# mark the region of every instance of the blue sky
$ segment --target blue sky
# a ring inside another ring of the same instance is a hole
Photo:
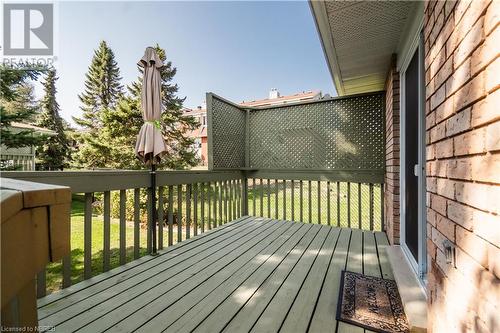
[[[159,43],[166,51],[168,57],[178,69],[175,81],[179,86],[179,95],[186,98],[185,107],[194,107],[203,103],[206,91],[211,91],[236,102],[265,98],[271,88],[277,88],[283,95],[306,90],[321,90],[325,93],[335,94],[308,3],[304,2],[60,2],[59,7],[59,48],[58,67],[59,71],[58,98],[64,119],[80,115],[78,95],[84,88],[84,77],[91,60],[93,51],[101,40],[106,40],[114,51],[125,85],[137,78],[136,62],[142,55],[145,47]]]

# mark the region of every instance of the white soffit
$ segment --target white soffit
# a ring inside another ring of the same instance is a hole
[[[402,35],[407,28],[408,20],[414,11],[415,2],[409,1],[318,1],[310,0],[310,4],[330,70],[338,95],[344,95],[383,90],[387,73],[390,65],[392,54],[396,52]]]

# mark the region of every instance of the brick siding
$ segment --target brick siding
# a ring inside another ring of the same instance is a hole
[[[426,1],[424,19],[426,96],[427,184],[427,225],[429,328],[433,332],[500,332],[500,92],[498,88],[500,84],[500,1],[463,0],[459,1]],[[446,238],[456,245],[456,256],[453,264],[448,263],[444,253],[443,242]]]
[[[386,169],[384,195],[385,223],[384,228],[391,244],[399,244],[400,227],[399,212],[399,159],[400,153],[399,126],[400,122],[399,115],[399,98],[400,94],[399,85],[399,73],[396,68],[396,60],[394,56],[387,79],[385,88],[386,92]]]

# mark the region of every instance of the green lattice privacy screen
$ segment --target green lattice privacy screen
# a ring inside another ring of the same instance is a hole
[[[256,108],[246,109],[212,94],[207,95],[209,118],[209,152],[212,156],[210,166],[215,169],[248,167],[258,169],[327,170],[384,170],[384,97],[383,93],[329,99],[306,103],[264,108]]]
[[[246,112],[240,107],[215,95],[208,93],[207,98],[208,138],[208,145],[209,169],[238,169],[245,167],[245,140]]]

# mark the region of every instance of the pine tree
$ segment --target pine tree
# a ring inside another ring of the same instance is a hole
[[[115,108],[118,101],[123,95],[123,87],[121,83],[120,71],[113,52],[106,42],[102,41],[95,52],[86,75],[85,86],[85,91],[78,96],[82,104],[81,109],[83,115],[79,118],[73,118],[76,123],[84,128],[83,130],[77,137],[79,148],[75,156],[76,167],[107,167],[107,163],[109,159],[109,148],[106,141],[95,140],[103,128],[103,123],[102,119],[104,113]]]
[[[101,128],[100,113],[104,108],[113,108],[123,92],[123,87],[121,81],[120,71],[113,52],[105,41],[101,41],[99,47],[94,51],[94,55],[86,75],[85,87],[85,91],[78,96],[82,104],[81,109],[83,113],[81,118],[74,118],[76,123],[91,130],[95,130]]]
[[[46,170],[62,170],[68,163],[69,156],[70,152],[68,139],[66,135],[62,119],[59,114],[60,109],[56,99],[56,88],[55,84],[58,78],[54,69],[48,72],[43,85],[45,94],[41,102],[42,113],[40,114],[38,125],[51,130],[57,134],[44,140],[43,145],[39,146],[37,150],[37,158],[39,159],[41,169]]]
[[[42,141],[44,137],[34,136],[32,130],[25,130],[17,132],[12,131],[11,126],[12,122],[19,122],[30,123],[34,121],[38,109],[33,94],[33,87],[29,80],[36,80],[41,73],[41,69],[21,69],[9,68],[0,64],[0,131],[1,143],[9,148],[17,148],[35,145]]]

